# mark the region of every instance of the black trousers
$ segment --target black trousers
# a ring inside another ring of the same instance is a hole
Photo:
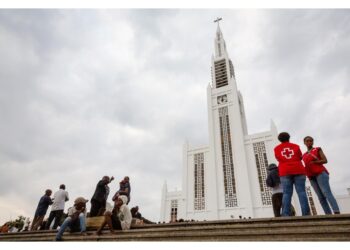
[[[119,219],[116,215],[113,214],[111,217],[113,229],[120,230],[122,230],[121,223]]]
[[[283,193],[276,193],[272,195],[272,201],[274,216],[276,217],[280,217],[281,215],[282,201]]]
[[[106,205],[106,201],[103,201],[101,202],[94,199],[92,199],[91,202],[90,217],[101,216],[102,216],[105,210]]]
[[[63,214],[63,210],[54,210],[56,211],[51,211],[49,215],[49,217],[46,223],[45,228],[45,229],[49,229],[50,226],[53,220],[55,220],[54,222],[53,229],[57,229],[58,226],[61,225],[61,219]]]

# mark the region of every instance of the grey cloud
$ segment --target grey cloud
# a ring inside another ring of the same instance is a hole
[[[229,53],[235,65],[238,87],[243,93],[250,134],[268,129],[271,117],[276,121],[278,129],[290,131],[295,141],[299,143],[305,134],[313,135],[329,159],[334,189],[340,192],[347,187],[346,176],[350,175],[344,157],[349,137],[346,133],[350,120],[345,114],[349,112],[349,70],[347,66],[349,33],[348,10],[107,10],[0,10],[0,17],[0,144],[0,198],[9,202],[13,206],[20,206],[13,196],[20,196],[26,205],[26,214],[31,216],[43,191],[49,187],[55,191],[62,182],[66,184],[72,198],[81,195],[90,199],[98,180],[105,174],[117,177],[111,185],[111,193],[116,191],[119,179],[126,175],[130,175],[133,189],[131,205],[139,205],[144,216],[157,221],[159,216],[160,192],[165,179],[170,189],[181,185],[182,157],[182,146],[186,139],[194,146],[208,143],[206,88],[210,80],[210,65],[216,27],[211,21],[218,16],[223,16],[222,29]],[[6,219],[0,214],[0,223]],[[340,119],[340,109],[345,113]]]

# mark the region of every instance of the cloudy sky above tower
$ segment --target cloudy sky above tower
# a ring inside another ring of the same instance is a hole
[[[206,88],[211,81],[210,66],[216,28],[213,19],[222,17],[221,27],[229,55],[235,67],[237,85],[244,98],[249,134],[268,130],[272,118],[278,130],[290,132],[292,141],[300,144],[303,150],[302,138],[307,135],[314,136],[316,145],[322,147],[329,161],[327,166],[331,174],[331,184],[335,194],[344,194],[349,186],[350,171],[346,156],[348,152],[350,120],[350,10],[183,10],[179,9],[117,10],[54,10],[10,10],[0,9],[0,224],[21,214],[32,217],[40,197],[48,187],[56,191],[61,183],[65,183],[72,199],[65,207],[71,206],[75,197],[82,196],[90,199],[97,183],[105,175],[112,175],[117,179],[110,184],[112,194],[117,190],[118,182],[126,175],[130,176],[132,188],[131,206],[139,205],[143,215],[155,221],[159,221],[161,189],[165,179],[170,190],[181,189],[182,145],[187,139],[191,145],[208,144]]]

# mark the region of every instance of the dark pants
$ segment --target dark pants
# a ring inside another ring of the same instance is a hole
[[[31,226],[31,231],[33,230],[35,230],[33,231],[38,230],[39,226],[40,228],[42,224],[45,216],[45,214],[43,215],[39,215],[41,216],[35,215]]]
[[[56,211],[51,211],[49,215],[49,217],[47,221],[46,227],[44,228],[49,229],[50,226],[53,220],[55,220],[52,229],[57,229],[58,226],[62,224],[60,222],[63,214],[63,210],[54,210]]]
[[[283,193],[276,193],[272,195],[272,201],[274,216],[276,217],[280,217],[281,215],[282,201]]]
[[[103,201],[101,202],[94,199],[92,199],[91,202],[90,217],[101,216],[102,216],[105,210],[106,202],[107,201]]]
[[[119,219],[116,215],[112,215],[111,217],[113,229],[120,230],[122,230],[121,223]]]
[[[98,234],[98,235],[102,233],[102,231],[106,224],[109,228],[111,232],[114,232],[114,229],[118,230],[122,230],[121,223],[118,217],[114,214],[110,212],[106,212],[104,216],[104,220],[100,227],[99,228],[96,233]]]

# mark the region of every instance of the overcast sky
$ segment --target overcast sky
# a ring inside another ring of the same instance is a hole
[[[331,185],[335,194],[345,194],[349,185],[350,169],[346,156],[348,152],[350,120],[350,10],[113,10],[1,10],[0,12],[0,224],[19,215],[32,216],[45,189],[50,188],[55,192],[61,183],[65,183],[71,198],[66,207],[71,206],[77,195],[90,199],[97,183],[103,175],[112,175],[117,179],[110,184],[112,196],[117,189],[119,181],[126,175],[130,176],[132,189],[130,206],[138,205],[143,216],[158,222],[160,213],[161,189],[166,179],[170,191],[181,187],[182,147],[186,139],[193,145],[208,144],[206,88],[211,79],[210,71],[216,26],[212,21],[218,16],[222,17],[221,27],[229,54],[235,67],[237,84],[244,98],[249,134],[269,130],[271,118],[275,121],[278,131],[290,131],[292,141],[300,144],[303,151],[302,138],[307,135],[314,136],[316,146],[321,146],[329,160],[327,166],[331,174]]]

